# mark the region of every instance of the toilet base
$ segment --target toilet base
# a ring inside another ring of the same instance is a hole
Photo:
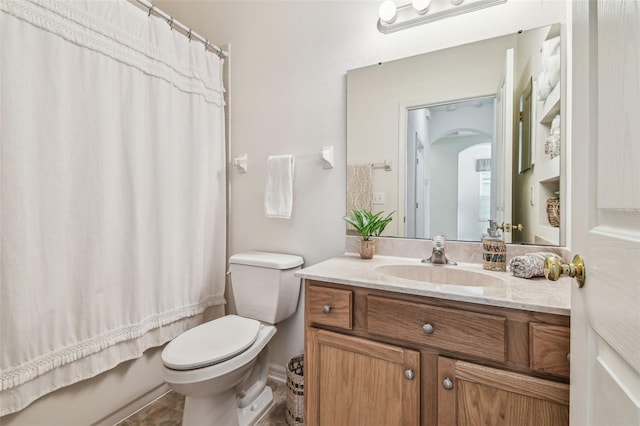
[[[254,401],[253,403],[246,407],[238,409],[239,426],[249,426],[255,424],[260,417],[272,406],[273,400],[273,394],[272,389],[267,385]]]

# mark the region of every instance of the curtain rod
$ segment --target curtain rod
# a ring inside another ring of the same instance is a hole
[[[195,32],[189,27],[176,20],[170,15],[154,6],[154,5],[146,0],[128,0],[131,2],[138,3],[147,9],[149,16],[153,13],[167,21],[171,29],[177,28],[181,30],[184,34],[190,40],[194,39],[204,44],[205,48],[213,51],[220,57],[228,57],[228,53],[210,42],[207,39]]]

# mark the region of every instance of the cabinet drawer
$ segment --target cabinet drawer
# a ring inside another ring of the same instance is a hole
[[[383,336],[389,336],[406,341],[435,347],[499,362],[505,362],[506,356],[505,331],[506,319],[502,317],[416,303],[383,298],[375,296],[368,296],[367,311],[367,329],[370,333]]]
[[[306,314],[308,323],[312,323],[347,329],[352,329],[352,291],[309,285],[305,296],[307,308]]]
[[[529,323],[530,353],[530,369],[533,371],[551,374],[565,377],[569,377],[570,373],[570,367],[568,359],[568,355],[570,351],[570,331],[569,327],[551,325],[539,323]]]

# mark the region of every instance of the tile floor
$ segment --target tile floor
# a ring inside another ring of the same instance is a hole
[[[117,425],[120,426],[180,426],[182,422],[182,414],[184,406],[184,397],[174,392],[170,392],[127,419]],[[286,426],[286,384],[269,379],[268,384],[272,388],[274,395],[274,404],[255,426]]]

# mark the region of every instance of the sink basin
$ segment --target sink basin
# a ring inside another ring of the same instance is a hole
[[[443,285],[470,287],[504,287],[505,281],[501,278],[479,272],[460,269],[456,266],[440,266],[407,264],[409,265],[384,265],[376,268],[376,272],[383,277]]]

